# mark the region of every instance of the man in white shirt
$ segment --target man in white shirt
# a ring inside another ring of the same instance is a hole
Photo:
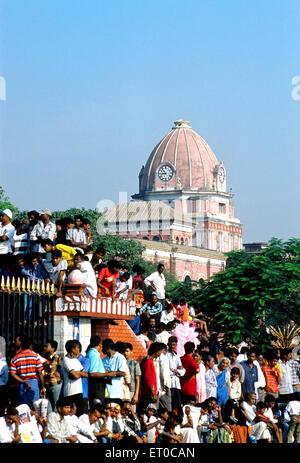
[[[166,325],[170,322],[172,322],[175,318],[175,317],[172,305],[170,304],[166,304],[165,308],[162,312],[161,314],[160,321],[161,323],[165,323]]]
[[[171,392],[172,410],[179,410],[181,402],[181,390],[180,377],[184,376],[185,370],[182,365],[180,357],[176,352],[176,349],[178,342],[177,338],[175,336],[171,336],[168,341],[168,346],[167,357],[169,361],[169,365],[171,382]]]
[[[67,230],[66,237],[67,240],[71,242],[71,246],[72,246],[77,250],[82,253],[85,251],[83,250],[87,248],[87,237],[85,232],[82,227],[84,219],[81,215],[77,215],[76,217],[75,215],[75,226],[72,228]]]
[[[4,210],[0,212],[0,254],[10,254],[12,253],[12,249],[11,245],[15,232],[15,228],[11,223],[12,215],[12,211],[8,209],[4,209]]]
[[[18,410],[15,408],[9,407],[5,415],[0,418],[0,443],[18,443],[21,439],[21,435],[19,431],[19,417]]]
[[[30,241],[34,241],[33,248],[33,252],[39,253],[43,258],[46,253],[42,245],[42,240],[49,239],[53,242],[56,237],[56,225],[52,222],[50,220],[52,213],[49,209],[45,209],[40,212],[41,219],[33,229],[30,235]]]
[[[289,426],[287,436],[287,443],[291,443],[292,441],[293,436],[294,438],[294,443],[299,444],[300,442],[300,401],[295,400],[291,400],[287,405],[285,409],[285,413],[289,415],[290,420],[289,422]]]
[[[91,264],[88,260],[85,260],[85,256],[80,252],[79,252],[75,255],[74,260],[74,268],[78,269],[83,273],[84,277],[84,283],[86,286],[85,294],[94,298],[96,298],[98,290],[97,285],[97,281],[95,273],[93,268]]]
[[[166,268],[164,266],[161,262],[157,267],[157,272],[155,272],[151,274],[146,278],[145,278],[144,282],[147,287],[151,287],[151,288],[157,295],[158,300],[163,306],[164,308],[165,298],[165,289],[166,283],[165,278],[163,274],[164,269]]]
[[[68,397],[70,401],[75,403],[77,410],[76,415],[79,416],[83,413],[85,406],[83,398],[83,391],[81,378],[83,377],[88,378],[88,373],[84,369],[78,358],[81,352],[81,346],[79,340],[70,340],[66,342],[65,346],[67,353],[62,362],[62,369],[64,381],[63,386],[63,393],[64,397]]]

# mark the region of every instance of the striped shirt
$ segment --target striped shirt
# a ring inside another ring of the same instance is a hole
[[[12,359],[9,371],[15,373],[19,376],[24,380],[38,379],[37,371],[41,371],[43,367],[40,358],[38,354],[28,349],[22,351],[18,354]]]
[[[53,241],[56,234],[56,225],[52,222],[51,221],[46,225],[44,225],[43,221],[39,221],[33,229],[30,235],[30,240],[33,241],[40,237],[42,239],[49,239]],[[45,251],[41,244],[37,243],[34,243],[33,248],[33,252],[44,253],[45,253]]]
[[[266,383],[266,385],[264,389],[268,392],[277,393],[279,392],[279,377],[278,370],[276,369],[271,368],[271,366],[267,365],[266,365],[262,367],[262,369]]]
[[[12,241],[12,245],[14,249],[14,255],[23,254],[27,254],[28,250],[28,237],[27,233],[19,234],[15,233]]]
[[[290,360],[291,377],[293,386],[300,384],[300,365],[298,361],[294,360]]]
[[[145,304],[140,310],[140,314],[142,314],[147,311],[150,315],[154,315],[159,313],[162,312],[162,305],[160,302],[156,302],[156,304],[154,305],[150,303]]]

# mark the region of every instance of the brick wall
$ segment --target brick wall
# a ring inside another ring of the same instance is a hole
[[[133,351],[132,355],[133,359],[139,362],[147,355],[147,353],[143,346],[128,324],[125,320],[115,320],[115,324],[109,324],[107,320],[92,320],[92,335],[98,335],[102,341],[103,339],[110,338],[115,342],[120,341],[133,344]]]

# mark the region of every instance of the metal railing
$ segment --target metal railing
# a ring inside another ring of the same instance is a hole
[[[35,345],[42,347],[48,339],[54,337],[54,309],[55,303],[54,286],[48,283],[22,278],[6,277],[2,276],[0,286],[0,335],[6,339],[7,344],[11,342],[17,335],[23,334],[31,337]]]

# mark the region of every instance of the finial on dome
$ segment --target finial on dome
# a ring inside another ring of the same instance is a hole
[[[174,124],[173,129],[182,128],[191,128],[190,123],[190,121],[181,119],[174,121]]]

